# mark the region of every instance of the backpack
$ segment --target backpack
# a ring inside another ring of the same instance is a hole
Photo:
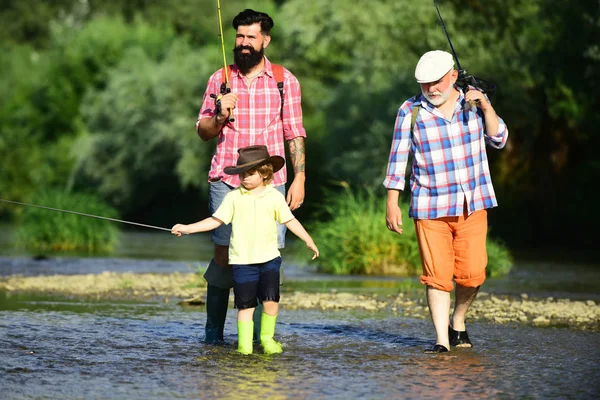
[[[284,71],[282,66],[277,64],[271,64],[274,76],[276,80],[281,100],[281,105],[280,114],[282,121],[283,119],[284,91]],[[231,77],[232,69],[233,65],[227,65],[227,76],[225,68],[222,69],[222,82],[220,90],[221,95],[227,94],[231,91],[227,77]]]

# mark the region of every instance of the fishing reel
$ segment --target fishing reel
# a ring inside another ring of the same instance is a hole
[[[221,99],[223,96],[223,94],[215,95],[217,94],[210,94],[210,97],[215,99],[215,106],[213,112],[214,116],[220,114],[221,108]],[[230,111],[230,115],[228,119],[228,122],[233,122],[236,120],[232,117],[232,113]]]
[[[466,70],[461,69],[456,83],[458,87],[459,87],[465,92],[469,90],[469,86],[473,87],[490,96],[494,94],[496,90],[497,86],[493,83],[476,77],[472,75],[468,75]]]
[[[490,98],[491,98],[497,88],[495,84],[476,77],[472,75],[467,75],[467,71],[463,69],[459,69],[459,75],[455,84],[465,93],[470,90],[471,87],[473,87],[480,91],[484,93]],[[474,107],[479,103],[479,99],[474,101],[469,101],[469,104]]]

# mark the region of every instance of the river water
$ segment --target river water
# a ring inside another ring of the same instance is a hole
[[[384,399],[469,398],[596,399],[600,397],[600,333],[562,328],[537,328],[514,324],[469,323],[469,333],[476,347],[435,356],[424,354],[423,350],[431,345],[433,330],[430,320],[399,318],[390,312],[289,310],[281,309],[276,335],[284,345],[284,353],[276,356],[261,355],[259,349],[251,356],[236,355],[235,310],[230,309],[225,330],[228,347],[208,346],[202,343],[205,315],[204,308],[152,301],[142,302],[81,300],[58,297],[0,292],[0,391],[2,399],[147,399],[194,398],[253,399]],[[129,233],[112,258],[59,257],[36,261],[16,248],[10,240],[0,233],[0,274],[64,274],[101,272],[105,270],[147,272],[190,271],[210,257],[209,240],[172,241],[170,235]],[[509,277],[485,283],[490,291],[555,295],[595,299],[599,292],[597,267],[528,262]],[[288,268],[285,282],[315,289],[337,287],[341,290],[398,290],[403,280],[385,279],[332,279],[305,268]],[[544,276],[533,285],[527,284],[532,276]]]

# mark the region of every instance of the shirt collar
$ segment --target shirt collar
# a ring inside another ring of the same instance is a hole
[[[272,190],[273,190],[273,188],[271,184],[267,184],[265,190],[258,196],[261,197],[265,195]],[[252,194],[252,192],[248,190],[242,185],[241,186],[240,184],[239,189],[242,195],[245,195]]]
[[[274,77],[274,73],[272,69],[272,65],[270,61],[268,60],[266,56],[264,56],[264,72],[268,75],[273,78]]]

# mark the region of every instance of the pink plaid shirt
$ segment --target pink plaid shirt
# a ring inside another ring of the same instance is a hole
[[[298,137],[307,137],[302,122],[301,95],[300,84],[294,75],[284,67],[284,93],[283,122],[281,116],[281,98],[270,62],[265,58],[264,71],[247,86],[236,65],[233,67],[229,81],[232,92],[238,94],[238,101],[233,113],[234,122],[226,123],[218,136],[216,151],[212,159],[208,179],[212,181],[219,179],[235,188],[240,185],[239,176],[224,174],[223,169],[228,166],[236,165],[239,148],[254,145],[266,145],[270,155],[278,155],[285,158],[285,142]],[[196,130],[201,119],[213,117],[214,100],[209,94],[219,94],[223,77],[221,68],[209,78],[196,126]],[[286,183],[287,178],[286,167],[274,174],[272,185],[281,185]]]

